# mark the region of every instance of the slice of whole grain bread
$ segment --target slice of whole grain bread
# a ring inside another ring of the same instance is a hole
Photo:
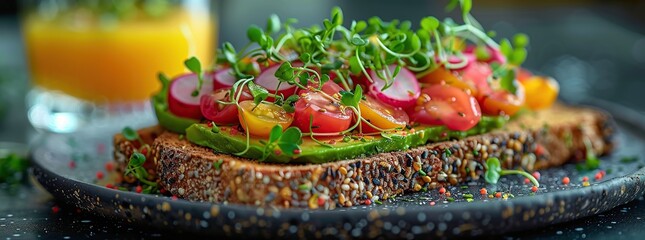
[[[165,131],[158,126],[140,130],[140,135],[155,135],[154,142],[150,136],[144,138],[152,147],[150,166],[160,185],[174,195],[191,200],[264,206],[317,208],[332,209],[341,206],[350,206],[364,203],[367,198],[373,201],[424,189],[431,189],[446,185],[456,185],[467,181],[480,179],[484,172],[484,161],[490,157],[499,157],[503,168],[522,168],[529,172],[563,164],[569,160],[585,159],[588,145],[595,154],[607,154],[613,147],[611,139],[613,132],[608,115],[595,110],[557,105],[547,110],[523,115],[507,124],[504,128],[488,133],[457,140],[434,143],[404,151],[377,154],[369,157],[319,164],[295,165],[262,163],[225,154],[216,154],[210,149],[192,144],[177,134]],[[117,135],[114,139],[116,160],[122,170],[127,163],[126,159],[133,152],[134,144]]]

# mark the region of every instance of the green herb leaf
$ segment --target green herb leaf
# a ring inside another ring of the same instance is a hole
[[[529,43],[529,39],[528,35],[521,33],[514,35],[513,41],[513,45],[517,48],[522,48],[526,47]]]
[[[233,65],[237,62],[236,50],[230,42],[225,42],[223,45],[222,51],[227,62]]]
[[[261,42],[265,41],[265,36],[263,30],[257,26],[253,25],[247,29],[247,36],[251,42],[261,43]]]
[[[256,84],[252,81],[249,81],[247,86],[251,94],[254,98],[254,102],[256,105],[259,104],[267,98],[269,93],[267,89]]]
[[[462,16],[463,14],[464,18],[468,15],[472,8],[472,1],[470,0],[461,0]]]
[[[287,143],[300,144],[302,141],[302,133],[299,128],[294,127],[290,127],[285,130],[280,139],[280,142]]]
[[[339,26],[343,24],[343,13],[341,8],[336,6],[337,7],[333,7],[331,12],[332,22],[334,25]]]
[[[198,77],[198,83],[196,89],[192,92],[192,96],[194,97],[198,96],[199,93],[201,89],[204,79],[202,68],[200,61],[195,57],[192,57],[184,61],[185,66],[193,73],[197,75]]]
[[[486,46],[482,45],[480,45],[475,48],[475,55],[478,61],[486,61],[490,59],[491,57],[491,55]]]
[[[277,124],[271,129],[269,137],[269,142],[267,143],[271,143],[275,142],[282,137],[283,131],[282,126],[278,124]]]
[[[350,72],[353,74],[357,74],[361,73],[362,69],[360,65],[359,60],[357,56],[352,56],[351,58],[350,56],[349,62]]]
[[[517,66],[519,66],[525,61],[527,54],[527,53],[526,49],[522,48],[517,48],[513,50],[511,58],[509,59],[511,63]]]
[[[23,180],[26,175],[25,173],[29,165],[30,162],[14,153],[9,153],[9,154],[0,158],[0,183],[7,182],[11,188],[15,184],[17,184]]]
[[[354,30],[355,33],[358,33],[366,29],[367,28],[367,24],[366,22],[361,20],[357,22],[355,27]]]
[[[295,103],[299,100],[299,96],[296,94],[289,96],[284,102],[282,106],[285,111],[289,113],[291,113],[295,112],[295,107],[294,109]]]
[[[270,35],[271,34],[279,32],[281,27],[280,28],[281,23],[279,18],[276,14],[272,14],[267,21],[267,31]]]
[[[133,167],[140,167],[145,163],[146,159],[145,155],[139,152],[136,152],[131,155],[130,160],[128,165],[132,166]]]
[[[290,62],[285,62],[280,65],[280,66],[276,71],[274,75],[274,76],[280,80],[288,82],[291,82],[296,78],[293,67],[291,66]]]
[[[500,81],[500,85],[502,89],[506,90],[510,93],[515,94],[517,90],[516,81],[516,73],[514,69],[513,69],[506,71],[506,72]]]
[[[368,42],[359,36],[357,35],[355,35],[351,40],[351,44],[355,45],[356,46],[364,46],[368,44]]]
[[[346,91],[340,91],[341,97],[341,103],[346,106],[350,106],[358,108],[359,103],[362,98],[362,88],[360,85],[356,85],[356,89],[355,89],[354,93]]]
[[[127,140],[132,141],[140,139],[138,134],[135,130],[130,127],[126,127],[122,129],[122,134]]]
[[[434,17],[426,17],[421,20],[420,24],[423,29],[429,32],[431,32],[435,30],[439,27],[440,23],[438,19]]]
[[[303,63],[304,64],[306,64],[310,62],[311,60],[311,54],[307,53],[302,53],[304,54],[301,54],[299,58]]]
[[[300,146],[298,145],[302,143],[302,133],[299,128],[294,127],[290,127],[285,130],[280,138],[277,142],[278,147],[282,150],[283,154],[286,154],[287,156],[291,156],[295,155],[296,150],[300,150]]]
[[[503,39],[500,43],[500,50],[504,56],[508,59],[512,58],[511,53],[512,55],[513,49],[513,48],[509,40],[507,39]]]
[[[484,175],[485,181],[492,184],[496,184],[500,178],[501,166],[499,159],[495,158],[488,158],[486,162],[486,171]]]

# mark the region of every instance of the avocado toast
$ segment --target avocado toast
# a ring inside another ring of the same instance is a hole
[[[476,136],[430,144],[404,151],[382,153],[363,158],[319,164],[292,165],[261,163],[224,154],[215,154],[211,149],[193,144],[174,133],[155,127],[139,130],[141,136],[157,135],[152,145],[152,157],[159,184],[173,195],[190,200],[265,206],[318,208],[326,209],[363,204],[369,198],[372,202],[407,193],[433,189],[447,185],[457,185],[469,180],[478,180],[484,172],[485,158],[496,156],[503,160],[502,167],[508,169],[521,168],[531,171],[562,165],[568,161],[584,159],[588,150],[584,143],[585,139],[590,139],[593,153],[602,155],[612,150],[611,136],[613,132],[608,116],[595,110],[560,106],[555,106],[548,110],[538,112],[534,115],[527,115],[515,122],[508,124],[507,128]],[[137,148],[120,134],[115,137],[115,158],[123,170],[127,164],[128,157]],[[524,121],[532,128],[519,126]]]
[[[229,43],[224,43],[214,70],[202,70],[200,61],[192,57],[184,63],[192,73],[170,79],[160,74],[163,89],[151,99],[161,125],[136,131],[128,129],[114,138],[116,160],[126,182],[139,182],[187,200],[283,207],[300,207],[329,209],[375,202],[409,192],[424,191],[481,179],[495,184],[500,175],[491,174],[491,162],[499,161],[502,169],[516,169],[532,178],[536,187],[540,184],[525,172],[561,165],[571,159],[575,160],[612,151],[611,128],[608,116],[596,110],[554,104],[558,91],[557,82],[551,78],[535,75],[519,67],[525,58],[528,38],[521,34],[497,44],[474,20],[466,8],[462,8],[464,24],[460,25],[451,20],[440,22],[434,17],[422,18],[419,30],[412,30],[409,22],[385,22],[375,17],[367,21],[352,21],[351,27],[344,28],[341,9],[333,8],[331,19],[324,20],[324,27],[294,28],[289,20],[283,26],[275,16],[269,19],[266,30],[253,26],[246,32],[251,43],[238,53]]]

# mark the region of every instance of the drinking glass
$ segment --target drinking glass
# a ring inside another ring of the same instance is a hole
[[[216,14],[209,0],[34,0],[23,2],[22,30],[26,51],[32,88],[27,97],[28,116],[32,125],[37,129],[60,133],[70,133],[89,126],[93,127],[128,122],[154,121],[154,116],[148,98],[162,87],[156,76],[160,71],[172,77],[186,71],[182,61],[192,56],[199,58],[205,66],[213,61],[217,27]]]

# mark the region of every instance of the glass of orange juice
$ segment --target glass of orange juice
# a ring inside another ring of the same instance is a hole
[[[26,2],[22,22],[22,30],[33,88],[27,96],[29,120],[35,128],[59,133],[72,132],[89,125],[95,126],[126,121],[141,121],[154,119],[148,98],[162,87],[156,77],[159,71],[171,76],[184,72],[183,60],[195,55],[205,66],[213,61],[217,23],[210,0],[44,0],[34,0]]]

